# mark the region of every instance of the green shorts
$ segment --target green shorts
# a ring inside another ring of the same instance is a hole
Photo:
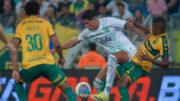
[[[56,65],[54,63],[53,65],[47,64],[42,64],[40,65],[39,65],[32,67],[28,69],[22,69],[19,71],[20,75],[20,81],[23,82],[29,83],[29,82],[31,83],[32,82],[39,77],[43,76],[44,77],[51,81],[54,84],[58,86],[60,86],[66,79],[66,77],[62,70]]]
[[[148,72],[145,71],[141,68],[142,67],[132,62],[128,62],[128,63],[121,64],[116,68],[116,72],[120,80],[123,75],[124,75],[128,76],[129,80],[130,80],[131,84],[138,80],[139,78],[144,76],[148,75]]]

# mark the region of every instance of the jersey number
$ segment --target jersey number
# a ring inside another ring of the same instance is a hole
[[[30,52],[34,51],[35,49],[41,51],[43,48],[42,39],[40,34],[36,34],[33,36],[29,34],[27,35],[26,36],[26,40],[30,41],[28,43],[32,46],[30,47],[29,47],[26,49]],[[38,44],[37,42],[38,40]]]

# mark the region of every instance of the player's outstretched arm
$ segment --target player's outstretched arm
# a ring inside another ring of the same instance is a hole
[[[62,49],[66,49],[70,48],[74,46],[80,42],[80,39],[79,41],[76,37],[75,39],[70,40],[66,42],[62,45]],[[52,53],[52,54],[56,52],[56,49],[53,49],[49,51]]]
[[[12,76],[15,81],[15,82],[19,82],[20,77],[18,72],[17,65],[18,51],[17,51],[19,46],[20,46],[21,41],[17,39],[13,39],[13,42],[12,42],[16,49],[16,53],[15,51],[12,55],[11,53],[11,59],[13,70]]]
[[[128,19],[128,22],[131,23],[136,27],[140,29],[146,33],[147,35],[150,31],[150,29],[145,26],[144,26],[140,24],[136,21],[136,18],[132,18],[134,19]]]
[[[169,65],[169,56],[166,56],[162,57],[162,61],[151,58],[147,53],[146,51],[146,54],[142,54],[141,59],[142,60],[148,61],[153,63],[154,64],[159,66],[163,68],[164,69],[168,69]]]
[[[3,33],[3,28],[0,23],[0,39],[6,44],[8,44],[8,41],[6,37],[5,36],[4,31]]]
[[[67,49],[72,47],[79,43],[81,41],[77,39],[79,38],[75,38],[75,39],[70,40],[64,43],[62,46],[63,49]]]
[[[58,54],[60,58],[59,63],[63,65],[65,61],[64,60],[62,49],[61,45],[56,36],[52,36],[54,37],[51,37],[51,41],[53,42],[55,49],[55,50]]]
[[[10,48],[11,54],[15,54],[13,53],[17,51],[16,50],[13,44],[9,42],[8,41],[6,37],[2,27],[0,23],[0,38],[5,44],[7,48],[8,46],[9,50]]]

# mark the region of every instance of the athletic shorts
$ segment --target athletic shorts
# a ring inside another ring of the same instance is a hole
[[[126,51],[128,54],[129,58],[129,62],[131,62],[134,55],[136,54],[137,50],[136,48],[132,49],[127,49],[123,51]]]
[[[28,69],[22,69],[19,71],[20,75],[20,81],[24,82],[29,83],[33,82],[34,80],[42,76],[43,77],[47,78],[50,81],[57,86],[60,86],[66,79],[66,77],[62,70],[56,65],[54,63],[53,65],[47,64],[42,64],[40,65],[39,65],[32,67]]]
[[[144,71],[141,66],[138,65],[132,62],[127,62],[129,63],[120,64],[120,65],[116,67],[116,72],[120,80],[123,75],[129,76],[128,77],[129,79],[131,84],[138,80],[139,78],[144,76],[148,75],[148,72]]]

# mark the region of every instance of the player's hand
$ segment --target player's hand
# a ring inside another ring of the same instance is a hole
[[[6,46],[7,47],[10,49],[11,54],[15,53],[16,51],[16,50],[15,46],[11,43],[7,43]]]
[[[151,61],[152,58],[150,57],[146,51],[145,52],[144,54],[140,49],[141,55],[140,56],[142,61]]]
[[[151,34],[147,34],[146,36],[145,34],[145,41],[147,41],[149,39],[150,35]]]
[[[13,70],[12,77],[15,81],[15,82],[19,82],[20,79],[19,72],[15,70]]]
[[[136,22],[136,17],[132,17],[134,18],[128,18],[127,20],[129,24],[134,25]]]
[[[64,65],[65,61],[65,59],[59,59],[59,62],[57,62],[61,65]]]

